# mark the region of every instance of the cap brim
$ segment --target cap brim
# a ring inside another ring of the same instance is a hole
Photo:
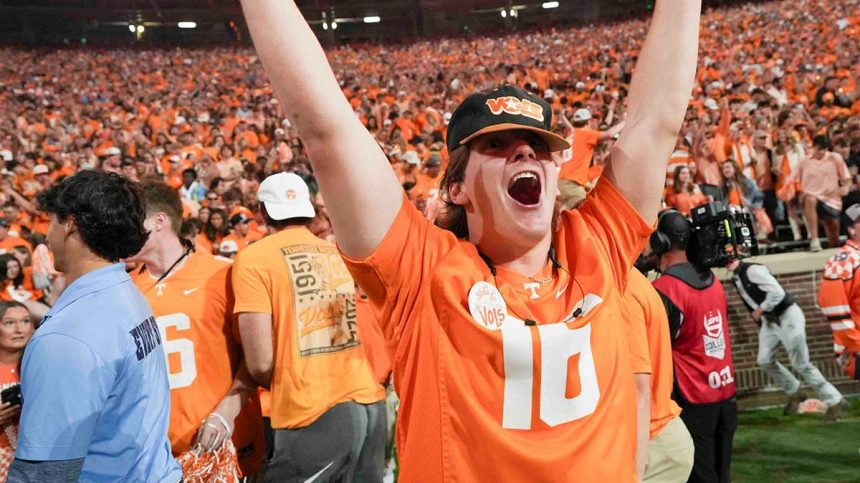
[[[463,145],[480,136],[489,133],[513,130],[524,130],[533,132],[539,135],[547,144],[551,152],[563,151],[569,149],[570,145],[568,141],[562,137],[549,131],[542,129],[530,126],[512,123],[503,123],[486,127],[461,140],[459,144]]]
[[[261,200],[264,204],[266,211],[271,218],[275,220],[284,220],[292,218],[311,218],[315,217],[315,210],[310,202],[302,203],[294,203],[286,204],[282,203],[268,202]]]

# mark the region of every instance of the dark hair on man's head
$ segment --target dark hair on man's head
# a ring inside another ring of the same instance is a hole
[[[307,217],[297,217],[278,220],[273,219],[267,212],[265,208],[265,203],[260,203],[260,208],[265,220],[266,225],[275,229],[278,230],[293,226],[306,226],[314,219]]]
[[[234,187],[229,189],[222,194],[222,201],[226,203],[227,202],[236,201],[241,202],[243,198],[242,192],[238,187]]]
[[[452,232],[457,238],[467,239],[469,234],[465,208],[450,201],[450,190],[453,184],[464,182],[466,168],[470,155],[470,148],[466,145],[459,147],[450,153],[449,162],[440,184],[440,190],[445,206],[436,221],[436,225]]]
[[[169,219],[171,228],[174,234],[179,234],[181,230],[183,208],[180,197],[177,191],[169,186],[165,183],[158,181],[150,181],[142,184],[147,217],[159,212],[164,213]]]
[[[813,138],[812,142],[813,146],[821,149],[828,150],[832,149],[831,143],[828,137],[824,135],[818,135]]]
[[[114,262],[138,253],[146,241],[148,234],[142,225],[146,217],[143,192],[139,184],[115,174],[88,170],[78,173],[55,184],[37,195],[38,207],[43,211],[54,215],[63,223],[70,217],[74,218],[76,227],[85,245],[96,255],[106,260]]]

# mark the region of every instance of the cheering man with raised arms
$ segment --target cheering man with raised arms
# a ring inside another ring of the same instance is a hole
[[[658,0],[630,88],[626,124],[602,178],[578,210],[563,212],[556,232],[552,229],[559,168],[551,153],[569,148],[567,141],[551,133],[552,110],[545,101],[512,85],[470,96],[454,111],[447,130],[450,161],[439,189],[449,204],[435,227],[409,204],[381,148],[352,112],[311,29],[292,0],[243,0],[243,6],[255,44],[277,94],[307,148],[331,218],[339,246],[353,276],[367,294],[391,348],[401,406],[396,437],[403,481],[631,481],[635,479],[635,397],[619,304],[628,273],[650,233],[659,208],[665,170],[686,110],[696,69],[701,0]]]

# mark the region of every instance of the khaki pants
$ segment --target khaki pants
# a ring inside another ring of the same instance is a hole
[[[561,205],[563,210],[573,209],[579,206],[586,199],[586,189],[577,183],[566,179],[560,179],[558,183],[558,187],[561,194]]]
[[[652,439],[648,443],[647,451],[648,461],[645,470],[643,481],[664,483],[679,483],[687,481],[694,463],[694,444],[689,432],[680,417],[675,417]]]

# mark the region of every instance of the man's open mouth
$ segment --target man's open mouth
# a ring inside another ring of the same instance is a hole
[[[522,204],[528,206],[532,206],[538,204],[541,198],[541,183],[537,174],[533,172],[523,172],[514,176],[509,183],[508,188],[508,193],[513,199]]]

